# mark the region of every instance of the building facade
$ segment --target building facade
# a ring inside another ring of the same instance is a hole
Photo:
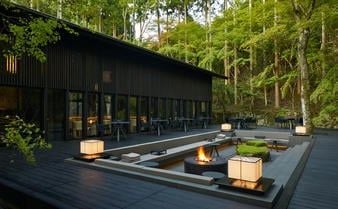
[[[100,135],[110,135],[112,131],[110,123],[114,120],[130,121],[129,132],[139,132],[148,130],[150,118],[162,118],[172,120],[181,117],[194,118],[211,115],[212,77],[224,77],[188,64],[169,58],[150,51],[101,34],[95,33],[68,23],[79,35],[62,34],[60,41],[46,48],[47,62],[41,63],[31,57],[25,56],[20,58],[1,56],[0,83],[0,116],[13,115],[19,115],[27,120],[36,122],[46,131],[47,139],[66,139],[94,137]],[[25,9],[25,11],[48,18],[46,15]]]

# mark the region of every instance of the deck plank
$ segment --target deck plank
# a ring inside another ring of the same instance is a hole
[[[54,202],[59,202],[61,206],[66,205],[81,209],[98,208],[155,209],[198,208],[223,209],[232,208],[245,209],[260,209],[258,207],[233,201],[192,192],[132,178],[77,166],[67,163],[63,160],[70,157],[79,151],[79,141],[54,141],[52,150],[37,153],[37,166],[27,165],[17,152],[13,158],[13,152],[0,147],[0,178],[12,182],[33,192],[35,197],[40,197],[44,199],[53,198]],[[330,160],[337,158],[338,142],[337,137],[338,131],[334,131],[330,134],[317,136],[316,142],[307,164],[289,205],[289,209],[300,208],[337,208],[338,185],[338,161]],[[141,143],[183,136],[185,132],[166,132],[160,137],[153,135],[132,135],[118,143],[110,138],[105,140],[105,148],[108,149]],[[217,129],[191,131],[186,134],[196,134]]]
[[[336,160],[338,156],[338,131],[333,131],[327,130],[328,134],[323,135],[323,134],[316,136],[315,144],[310,155],[302,175],[288,206],[289,209],[300,209],[304,208],[315,209],[321,208],[330,209],[338,209],[338,160]]]

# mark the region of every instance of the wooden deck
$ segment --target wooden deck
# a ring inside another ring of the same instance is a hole
[[[237,202],[183,190],[154,183],[126,177],[109,173],[76,166],[68,163],[64,163],[64,159],[68,158],[79,151],[79,141],[54,141],[53,149],[46,152],[37,153],[38,166],[28,166],[19,156],[13,157],[14,153],[0,147],[0,200],[13,193],[3,193],[4,188],[17,190],[24,194],[38,199],[48,204],[48,208],[82,209],[97,208],[104,208],[149,209],[156,208],[167,209],[183,208],[187,209],[194,208],[222,209],[233,208],[253,209],[258,207]],[[338,155],[338,131],[326,131],[329,135],[323,135],[321,131],[316,137],[316,141],[305,169],[289,205],[289,209],[300,208],[337,208],[338,202],[338,161],[334,160]],[[160,137],[153,135],[146,135],[130,136],[119,143],[114,140],[106,140],[105,147],[106,149],[171,138],[185,135],[185,132],[167,132]],[[195,134],[216,129],[190,131],[186,134]],[[26,202],[20,199],[21,207],[27,208]],[[11,159],[16,160],[11,163]]]
[[[79,141],[72,141],[64,142],[61,141],[57,142],[53,142],[53,149],[46,152],[41,152],[37,154],[38,160],[37,166],[30,166],[25,164],[25,162],[16,157],[14,162],[9,162],[14,157],[9,157],[10,151],[0,148],[0,184],[7,186],[0,186],[0,190],[8,187],[48,203],[48,207],[76,209],[102,209],[106,208],[115,209],[119,209],[123,208],[128,209],[150,209],[155,208],[168,209],[195,208],[193,209],[206,208],[214,209],[239,208],[257,209],[261,207],[252,206],[233,201],[183,190],[158,184],[104,172],[76,166],[68,163],[64,163],[64,159],[68,158],[79,151]],[[161,136],[148,135],[130,136],[119,143],[115,140],[106,140],[105,147],[107,149],[139,143],[148,142],[163,139],[177,137],[185,135],[185,132],[168,132]],[[210,129],[206,130],[197,130],[186,133],[188,134],[195,134],[217,129]],[[20,201],[19,207],[25,208],[25,201]],[[0,199],[9,196],[0,192]]]
[[[305,168],[296,188],[293,196],[289,204],[289,209],[338,209],[338,135],[338,130],[334,131],[326,130],[317,131],[315,143]]]

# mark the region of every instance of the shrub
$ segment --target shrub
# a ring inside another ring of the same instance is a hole
[[[5,127],[3,136],[0,136],[0,141],[8,147],[15,149],[22,153],[28,163],[35,164],[36,160],[33,152],[37,149],[50,149],[51,145],[46,142],[42,135],[43,133],[35,124],[31,123],[27,123],[22,119],[17,116],[12,120],[8,119],[8,123]]]
[[[267,147],[267,142],[266,142],[263,140],[250,140],[245,143],[250,146],[261,147]]]
[[[238,155],[250,157],[257,157],[262,158],[263,162],[267,162],[268,161],[270,157],[270,153],[268,148],[265,146],[252,146],[244,144],[238,146],[236,151]]]

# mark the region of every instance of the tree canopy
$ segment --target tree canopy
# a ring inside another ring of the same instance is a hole
[[[338,108],[337,59],[338,6],[335,0],[306,0],[302,1],[286,0],[154,0],[147,1],[140,0],[18,0],[14,2],[55,16],[94,30],[146,47],[163,54],[228,76],[229,81],[214,80],[213,90],[214,94],[213,104],[214,118],[221,120],[227,115],[246,114],[262,116],[268,124],[274,116],[281,114],[303,116],[305,120],[319,127],[337,127]],[[12,24],[7,30],[17,38],[13,39],[1,33],[0,42],[13,45],[6,52],[10,54],[28,53],[43,61],[42,47],[59,39],[55,29],[61,27],[54,21],[35,19],[27,22],[20,22],[20,28]],[[52,36],[47,42],[40,36]]]

